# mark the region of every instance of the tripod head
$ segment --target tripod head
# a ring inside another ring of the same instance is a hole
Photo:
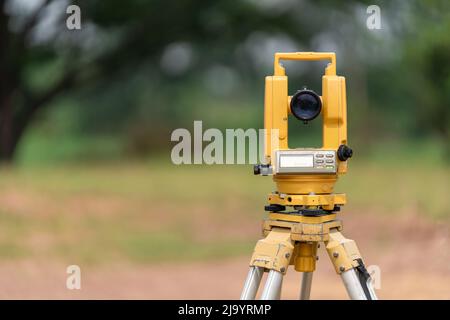
[[[347,120],[345,78],[336,74],[336,62],[335,53],[297,52],[293,53],[275,53],[273,76],[267,76],[265,80],[265,93],[264,126],[266,130],[265,141],[265,164],[255,166],[255,174],[267,175],[272,174],[277,186],[277,192],[285,194],[332,194],[337,177],[347,172],[347,159],[352,156],[352,151],[347,145]],[[310,90],[300,90],[290,96],[288,92],[288,78],[285,72],[285,68],[279,64],[281,60],[309,61],[330,60],[322,77],[322,94],[320,95]],[[288,116],[292,116],[305,123],[312,121],[322,114],[322,125],[323,135],[322,148],[290,148],[288,144]]]

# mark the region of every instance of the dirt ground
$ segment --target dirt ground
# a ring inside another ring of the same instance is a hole
[[[5,299],[23,298],[28,299],[46,298],[67,299],[212,299],[235,299],[239,297],[243,282],[246,276],[250,251],[247,256],[231,258],[218,261],[196,262],[163,262],[151,265],[134,263],[114,263],[90,266],[81,266],[81,290],[66,290],[66,266],[63,262],[20,259],[0,263],[0,298]],[[386,215],[366,214],[363,217],[354,213],[345,216],[345,235],[356,240],[367,265],[378,265],[381,271],[381,282],[376,294],[383,299],[450,299],[450,233],[448,223],[437,223],[409,214],[400,215],[393,219]],[[339,279],[334,273],[322,245],[317,271],[314,275],[312,299],[346,299],[346,293]],[[290,270],[284,282],[283,299],[296,299],[298,295],[301,275]]]

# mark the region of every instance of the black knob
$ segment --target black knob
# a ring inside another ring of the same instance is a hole
[[[261,173],[261,169],[260,165],[256,164],[255,166],[254,164],[253,171],[254,175],[260,175]]]
[[[340,145],[337,152],[338,157],[341,161],[345,161],[349,158],[351,158],[353,154],[353,150],[349,147],[345,145]]]

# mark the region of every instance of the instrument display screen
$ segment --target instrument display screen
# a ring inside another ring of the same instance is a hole
[[[280,174],[335,174],[337,171],[337,167],[336,150],[310,149],[291,149],[289,150],[279,150],[275,152],[275,167],[274,174]]]
[[[310,168],[314,167],[313,158],[314,158],[313,154],[283,154],[281,155],[280,156],[280,167],[305,167]]]

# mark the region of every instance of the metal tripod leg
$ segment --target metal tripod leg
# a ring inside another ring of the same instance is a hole
[[[344,272],[341,275],[341,277],[348,293],[349,297],[353,300],[377,300],[377,297],[374,291],[370,278],[370,275],[366,280],[366,275],[362,274],[355,268]]]
[[[251,266],[246,280],[244,286],[241,296],[240,300],[254,300],[262,278],[264,271],[263,267],[259,267]]]
[[[330,230],[329,239],[326,243],[326,248],[329,256],[334,266],[336,271],[341,277],[348,293],[351,299],[358,300],[376,300],[377,298],[372,285],[370,275],[367,271],[364,264],[355,242],[353,240],[347,239],[336,229]]]
[[[304,272],[302,276],[302,281],[300,295],[300,300],[308,300],[310,299],[311,285],[312,287],[313,272]]]
[[[283,278],[283,274],[277,271],[273,270],[272,269],[269,273],[263,292],[261,296],[261,300],[276,300],[280,299],[281,293],[282,282]]]
[[[286,272],[290,262],[294,248],[294,241],[291,240],[291,230],[288,228],[273,227],[264,239],[259,240],[255,247],[250,263],[251,268],[240,299],[254,299],[258,287],[257,283],[259,284],[263,270],[270,270],[268,277],[261,296],[262,300],[276,299],[280,299],[282,281],[284,273]]]

